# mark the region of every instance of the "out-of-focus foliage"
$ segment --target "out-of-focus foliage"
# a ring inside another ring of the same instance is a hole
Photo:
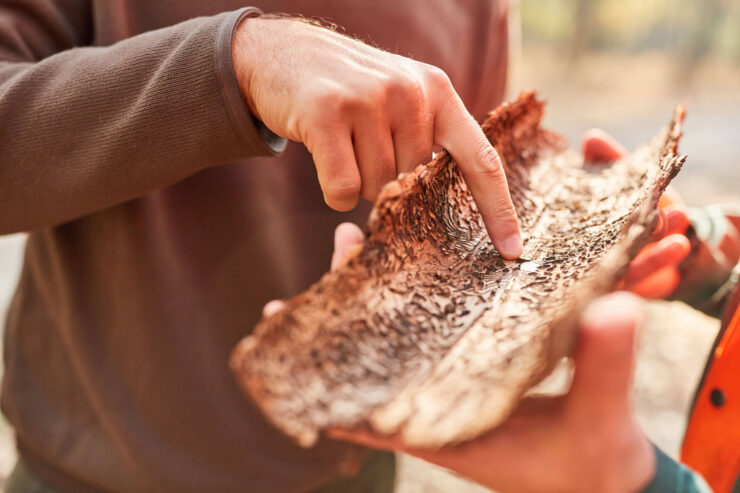
[[[525,42],[555,44],[568,47],[572,56],[577,57],[584,51],[618,51],[623,52],[662,51],[693,60],[708,54],[740,61],[740,3],[736,0],[521,0],[522,25]]]
[[[510,97],[524,89],[536,88],[548,99],[549,125],[566,134],[575,143],[585,128],[602,127],[630,148],[634,148],[661,126],[676,104],[685,103],[688,113],[681,150],[689,155],[687,165],[674,183],[688,202],[694,204],[738,200],[737,186],[740,181],[740,149],[736,141],[740,132],[740,0],[510,0],[512,4],[512,69],[510,77]]]

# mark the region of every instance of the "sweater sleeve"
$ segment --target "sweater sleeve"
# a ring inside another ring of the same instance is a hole
[[[672,459],[663,452],[656,446],[654,446],[656,457],[656,472],[654,477],[648,485],[641,493],[663,493],[667,492],[678,493],[711,493],[711,489],[700,475]]]
[[[205,168],[251,156],[279,154],[287,143],[251,117],[239,90],[231,59],[231,46],[234,29],[245,17],[260,13],[254,7],[209,17],[195,18],[170,27],[144,33],[106,47],[90,47],[91,14],[88,0],[13,0],[0,7],[0,193],[0,234],[36,229],[61,223],[163,188]]]

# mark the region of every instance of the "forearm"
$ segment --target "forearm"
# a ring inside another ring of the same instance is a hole
[[[0,61],[0,189],[0,233],[28,230],[55,224],[140,196],[178,181],[202,169],[246,157],[280,152],[283,142],[266,132],[262,138],[247,110],[238,87],[231,62],[231,42],[234,27],[243,13],[233,12],[212,17],[195,19],[167,28],[142,34],[108,47],[71,48],[34,63]]]

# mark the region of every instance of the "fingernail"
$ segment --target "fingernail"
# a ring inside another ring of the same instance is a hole
[[[514,259],[518,258],[521,254],[523,249],[523,245],[521,237],[519,234],[513,234],[504,239],[501,243],[499,250],[500,254],[504,257],[508,259]]]

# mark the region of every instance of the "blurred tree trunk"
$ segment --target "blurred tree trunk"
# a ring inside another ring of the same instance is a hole
[[[591,48],[596,27],[597,14],[602,0],[575,0],[573,27],[573,31],[570,44],[569,55],[569,62],[571,66],[576,65],[583,54]]]
[[[729,6],[721,0],[706,0],[702,2],[690,2],[694,10],[696,22],[679,53],[679,58],[675,75],[675,81],[678,87],[683,88],[691,84],[694,74],[699,67],[703,58],[712,50],[715,42],[715,34],[723,17],[729,13]]]

